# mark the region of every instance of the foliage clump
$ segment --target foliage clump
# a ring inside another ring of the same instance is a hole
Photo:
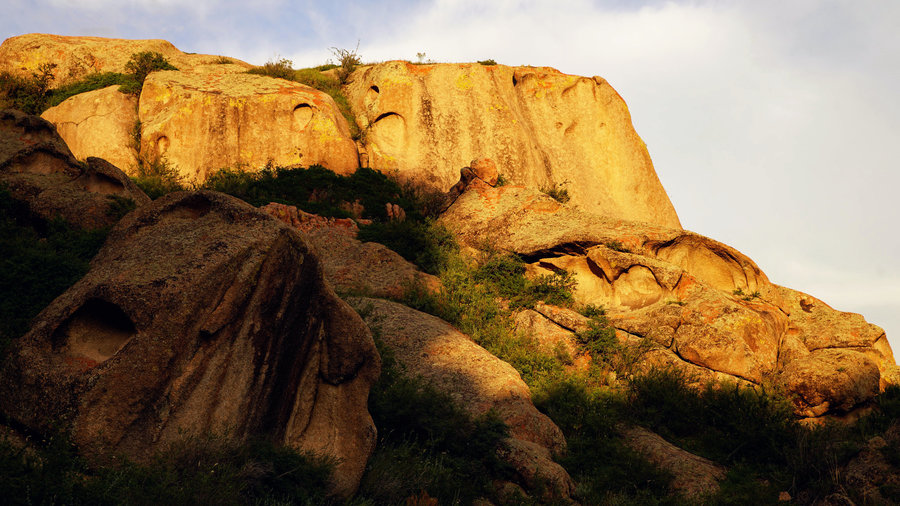
[[[167,70],[179,70],[171,64],[160,52],[146,51],[132,54],[125,67],[127,71],[138,85],[138,91],[143,84],[146,78],[151,72]]]

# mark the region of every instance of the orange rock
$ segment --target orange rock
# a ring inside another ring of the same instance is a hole
[[[345,88],[360,127],[366,131],[365,144],[370,166],[384,172],[397,171],[400,176],[428,183],[445,192],[458,181],[457,171],[475,157],[487,157],[494,161],[498,170],[509,182],[535,188],[564,184],[574,204],[598,214],[680,228],[679,220],[654,170],[646,146],[634,130],[626,104],[605,80],[563,74],[547,67],[509,67],[501,65],[459,64],[410,65],[406,62],[392,61],[358,69]]]
[[[264,76],[231,72],[222,65],[211,65],[188,71],[169,71],[152,73],[145,82],[139,105],[139,117],[142,123],[141,154],[149,159],[163,157],[191,182],[201,182],[216,169],[239,166],[256,171],[268,164],[283,166],[319,164],[339,174],[351,173],[358,167],[357,146],[350,137],[349,127],[331,97],[322,92],[298,83]]]

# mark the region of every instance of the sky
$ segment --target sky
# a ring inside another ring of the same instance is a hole
[[[329,48],[356,48],[364,61],[416,58],[418,52],[439,63],[493,59],[502,64],[551,66],[570,74],[604,77],[627,101],[635,128],[647,144],[657,172],[685,228],[727,243],[753,258],[773,282],[809,293],[839,310],[857,312],[886,330],[896,354],[900,357],[900,195],[900,176],[896,159],[900,133],[900,2],[889,0],[766,0],[728,1],[527,0],[333,1],[240,0],[5,0],[7,15],[0,19],[0,38],[32,32],[129,38],[163,38],[184,51],[232,56],[256,64],[287,57],[297,68],[322,64],[332,56]]]

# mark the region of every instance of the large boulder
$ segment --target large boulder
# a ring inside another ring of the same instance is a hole
[[[531,488],[547,482],[560,497],[571,497],[574,492],[574,484],[564,469],[552,460],[552,454],[564,453],[566,445],[562,432],[549,418],[538,411],[531,402],[530,390],[513,367],[499,359],[439,318],[415,310],[400,304],[380,299],[364,298],[352,298],[348,301],[362,314],[369,325],[377,328],[386,346],[394,352],[397,362],[403,366],[407,374],[419,378],[453,398],[459,406],[475,417],[494,410],[510,428],[510,438],[501,456],[518,471],[522,484]]]
[[[99,228],[113,225],[121,217],[118,211],[131,205],[142,206],[151,200],[119,169],[102,159],[89,157],[84,163],[76,160],[51,123],[38,117],[11,110],[0,111],[0,183],[8,188],[13,198],[26,202],[33,214],[47,220],[60,217],[72,224],[84,228]]]
[[[492,187],[476,177],[440,218],[465,245],[476,248],[483,244],[520,254],[529,264],[529,272],[536,276],[566,269],[576,281],[575,298],[579,303],[603,305],[622,342],[636,344],[648,340],[655,345],[647,354],[647,363],[678,367],[693,377],[718,380],[727,379],[743,384],[762,384],[769,376],[780,380],[794,397],[797,413],[805,416],[848,411],[867,401],[897,378],[897,367],[883,330],[866,322],[860,315],[837,311],[810,296],[774,285],[752,260],[729,246],[688,231],[600,216],[560,203],[537,191],[519,186]]]
[[[50,63],[56,64],[53,86],[57,86],[82,78],[90,73],[107,72],[127,73],[126,65],[132,54],[142,52],[156,52],[161,54],[175,67],[183,70],[215,62],[218,57],[212,55],[188,54],[181,51],[168,41],[156,39],[138,40],[31,33],[7,38],[0,46],[0,70],[26,76],[37,70],[41,64]],[[230,59],[232,63],[248,69],[252,66],[237,59]]]
[[[376,441],[376,430],[366,408],[369,389],[379,374],[380,360],[367,327],[349,306],[338,298],[324,280],[319,261],[300,234],[242,201],[214,192],[176,192],[129,214],[114,228],[87,275],[45,309],[30,332],[18,341],[0,378],[0,408],[6,417],[33,431],[47,431],[62,421],[82,453],[96,462],[118,454],[143,462],[157,449],[188,434],[216,431],[241,440],[260,435],[293,447],[335,457],[338,461],[334,484],[336,493],[349,496],[355,489]]]
[[[268,164],[279,166],[319,164],[339,174],[351,173],[359,166],[356,145],[350,137],[349,126],[331,97],[325,93],[295,82],[264,76],[233,72],[224,65],[210,65],[187,71],[163,71],[150,74],[144,84],[139,103],[139,118],[141,122],[141,155],[150,160],[164,158],[189,181],[200,182],[217,169],[241,166],[255,171]]]
[[[502,65],[458,64],[413,65],[407,62],[392,61],[356,70],[345,89],[361,129],[365,130],[363,150],[371,167],[384,172],[398,172],[400,176],[428,183],[445,192],[457,181],[459,168],[478,156],[493,159],[500,173],[506,180],[533,188],[550,187],[565,188],[574,203],[593,213],[680,228],[679,220],[655,172],[646,147],[633,128],[626,103],[604,79],[567,75],[547,67],[510,67]]]
[[[76,95],[45,111],[41,116],[55,125],[58,132],[76,158],[83,159],[90,157],[102,158],[123,170],[130,171],[136,164],[135,128],[139,127],[137,109],[138,101],[135,96],[119,92],[117,85]]]

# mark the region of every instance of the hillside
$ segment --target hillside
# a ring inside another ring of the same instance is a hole
[[[22,271],[5,266],[3,318],[19,320],[3,327],[0,385],[8,495],[25,503],[63,496],[62,502],[327,502],[359,504],[594,504],[889,503],[900,500],[900,372],[883,329],[808,295],[776,284],[746,255],[720,242],[683,229],[622,100],[605,79],[565,75],[549,67],[391,62],[348,68],[292,69],[286,61],[255,68],[231,58],[184,54],[166,42],[31,35],[10,38],[0,46],[0,100],[40,117],[9,109],[0,116],[0,173],[5,227],[20,240],[3,245],[6,258],[27,258],[63,226],[66,234],[94,234],[104,244],[78,252],[75,272],[34,274],[54,287],[16,301]],[[48,496],[40,496],[44,470],[65,475]],[[203,470],[220,462],[232,473],[204,482]],[[166,489],[166,479],[191,483],[177,493]],[[282,470],[292,458],[301,476]]]

